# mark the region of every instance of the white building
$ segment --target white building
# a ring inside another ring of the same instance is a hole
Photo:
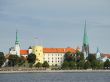
[[[50,66],[61,66],[64,60],[64,57],[65,53],[69,51],[73,53],[76,53],[76,50],[72,48],[45,48],[43,49],[44,57],[44,61],[47,61],[48,62]]]

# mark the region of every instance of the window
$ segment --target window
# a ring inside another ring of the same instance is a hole
[[[57,54],[56,55],[57,57]]]
[[[59,57],[59,54],[58,55]]]

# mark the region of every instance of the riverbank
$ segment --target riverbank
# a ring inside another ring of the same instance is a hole
[[[110,73],[110,70],[52,70],[46,69],[48,70],[10,70],[4,71],[0,71],[0,73],[76,73],[74,72],[79,73],[77,72],[82,73],[86,73],[87,71],[87,73],[91,72],[95,73],[98,72],[102,73],[100,72],[106,72]]]

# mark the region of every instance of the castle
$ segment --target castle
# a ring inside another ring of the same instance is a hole
[[[36,46],[31,46],[27,49],[29,50],[22,50],[20,47],[20,43],[18,39],[18,31],[16,31],[16,36],[15,47],[11,47],[9,50],[9,53],[13,55],[18,55],[19,57],[22,56],[27,57],[29,53],[30,54],[32,53],[36,55],[36,62],[34,63],[39,63],[37,62],[44,63],[42,62],[46,61],[48,62],[50,66],[55,66],[53,65],[61,66],[64,60],[64,56],[66,52],[71,52],[75,54],[77,50],[78,49],[67,47],[69,48],[46,48],[42,46],[36,45],[38,46],[34,45]],[[87,34],[86,25],[86,20],[85,22],[84,33],[83,40],[82,51],[84,54],[84,58],[86,59],[89,55],[89,43]],[[103,56],[105,57],[102,57],[100,51],[99,53],[99,49],[97,49],[96,56],[96,58],[102,61],[106,61],[107,58],[108,60],[108,56],[106,55]]]

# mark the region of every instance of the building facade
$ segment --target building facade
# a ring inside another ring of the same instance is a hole
[[[50,66],[61,66],[64,60],[64,56],[66,52],[69,52],[76,53],[76,50],[72,48],[45,48],[43,49],[44,57],[44,61],[47,61],[48,62]]]
[[[43,46],[35,46],[33,47],[32,48],[32,53],[36,55],[36,60],[35,64],[39,62],[42,63],[45,61],[47,61],[48,62],[50,66],[61,66],[64,60],[64,56],[66,52],[71,52],[75,54],[76,53],[76,49],[70,48],[43,48]],[[21,56],[27,57],[29,53],[29,49],[27,50],[21,50],[20,54],[21,52]]]

